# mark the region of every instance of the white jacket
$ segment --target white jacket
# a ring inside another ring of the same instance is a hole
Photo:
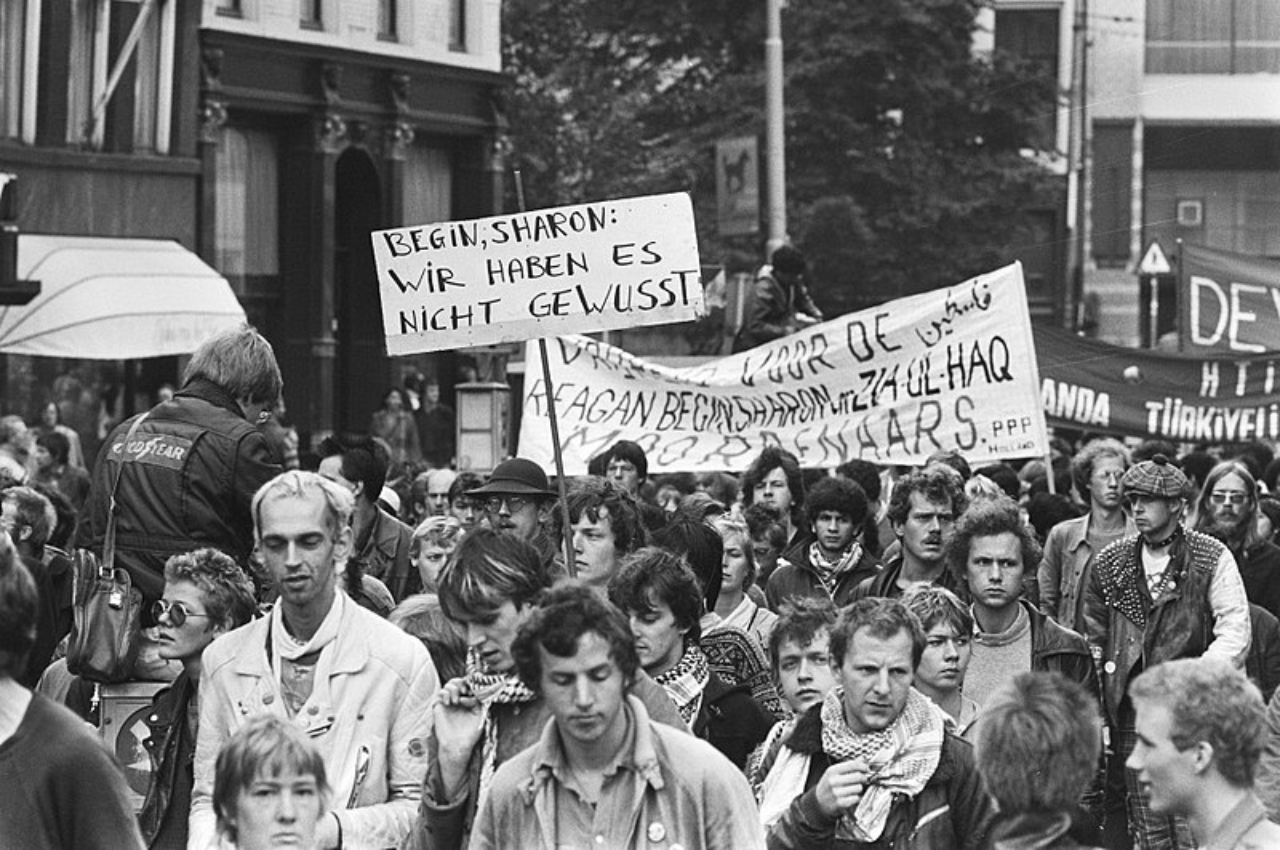
[[[308,735],[323,757],[331,793],[330,810],[340,810],[344,849],[399,847],[414,822],[427,763],[426,739],[431,716],[429,703],[438,685],[437,671],[423,643],[349,600],[345,600],[337,638],[322,651],[333,655],[322,663],[330,669],[327,678],[317,675],[311,696],[292,720]],[[289,720],[286,705],[267,655],[272,618],[268,615],[217,639],[205,650],[199,694],[200,709],[188,847],[202,849],[216,845],[216,823],[211,801],[217,752],[231,734],[253,716],[269,713]]]

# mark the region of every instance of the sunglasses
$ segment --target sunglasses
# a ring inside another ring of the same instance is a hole
[[[190,612],[183,602],[172,602],[162,599],[155,601],[150,609],[154,620],[158,621],[167,615],[171,624],[176,627],[182,627],[188,618],[208,618],[212,615],[201,613]]]
[[[1210,501],[1216,505],[1221,505],[1229,503],[1234,506],[1239,506],[1245,504],[1248,500],[1248,495],[1244,493],[1238,492],[1215,491],[1210,494]]]
[[[510,513],[516,513],[531,504],[533,500],[527,497],[515,496],[492,496],[487,498],[484,502],[486,509],[490,512],[496,513],[500,511],[503,503],[505,502]]]

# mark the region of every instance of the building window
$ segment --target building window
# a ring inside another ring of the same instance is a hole
[[[1259,256],[1280,257],[1280,207],[1275,200],[1280,194],[1280,128],[1182,125],[1148,126],[1144,130],[1144,242],[1157,237],[1167,246],[1179,237],[1209,247]]]
[[[279,153],[276,138],[267,132],[227,127],[223,132],[216,160],[216,184],[215,263],[218,270],[230,280],[238,293],[242,295],[253,278],[276,275],[279,271],[278,234],[278,171]]]
[[[176,37],[176,0],[145,0],[141,3],[104,0],[77,0],[71,4],[71,33],[68,63],[67,141],[95,149],[168,153],[172,111],[174,52]],[[108,82],[116,75],[116,86],[108,90]],[[138,37],[132,44],[130,37],[136,29]],[[108,139],[108,125],[114,126]]]
[[[215,10],[216,14],[223,16],[239,18],[243,16],[243,10],[241,0],[218,0]]]
[[[1145,66],[1148,74],[1227,74],[1280,73],[1280,4],[1272,0],[1147,0]]]
[[[1060,10],[1056,9],[998,9],[995,13],[995,25],[994,46],[996,51],[1029,63],[1034,80],[1044,92],[1042,107],[1037,110],[1033,127],[1026,142],[1029,146],[1044,150],[1054,150],[1056,146],[1056,129],[1058,102],[1059,45]]]
[[[300,0],[300,24],[303,28],[320,30],[323,29],[323,21],[322,10],[323,0]]]
[[[397,0],[378,0],[378,39],[386,41],[397,41],[398,34]]]
[[[1091,253],[1100,266],[1122,267],[1129,261],[1131,244],[1134,146],[1132,123],[1118,124],[1095,124],[1093,128],[1093,148]]]
[[[414,144],[406,155],[404,175],[403,221],[406,226],[452,220],[453,214],[452,196],[453,192],[453,155],[449,149]]]
[[[24,43],[27,26],[27,12],[25,0],[0,0],[0,138],[21,136],[23,127],[24,88],[27,81],[25,71],[27,59]]]
[[[466,23],[467,5],[466,0],[448,0],[449,6],[449,49],[458,52],[465,52],[467,48],[467,32]]]

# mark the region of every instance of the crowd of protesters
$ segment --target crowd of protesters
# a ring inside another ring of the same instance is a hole
[[[303,449],[281,421],[283,379],[269,343],[249,327],[213,337],[193,357],[174,395],[115,428],[90,460],[47,410],[32,429],[13,415],[0,424],[0,847],[188,847],[453,848],[519,845],[837,848],[1280,848],[1280,751],[1280,462],[1269,445],[1179,447],[1096,436],[1054,440],[1051,458],[973,468],[959,453],[942,451],[917,468],[882,468],[858,459],[834,469],[808,469],[781,447],[764,447],[737,471],[651,475],[641,446],[622,440],[592,460],[590,474],[570,479],[563,507],[547,471],[526,458],[507,458],[486,476],[452,469],[452,417],[434,380],[390,390],[366,433],[336,435]],[[136,680],[158,683],[146,721],[151,780],[140,804],[131,803],[120,768],[100,742],[104,688],[70,674],[63,656],[72,617],[72,550],[101,552],[110,532],[119,564],[145,599]]]

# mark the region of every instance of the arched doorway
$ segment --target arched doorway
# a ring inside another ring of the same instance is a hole
[[[335,336],[337,347],[334,375],[335,426],[338,431],[366,432],[371,413],[378,408],[389,381],[389,367],[385,351],[378,287],[369,234],[383,226],[381,213],[382,203],[379,175],[369,154],[360,148],[348,148],[336,162],[334,207],[335,235]]]

